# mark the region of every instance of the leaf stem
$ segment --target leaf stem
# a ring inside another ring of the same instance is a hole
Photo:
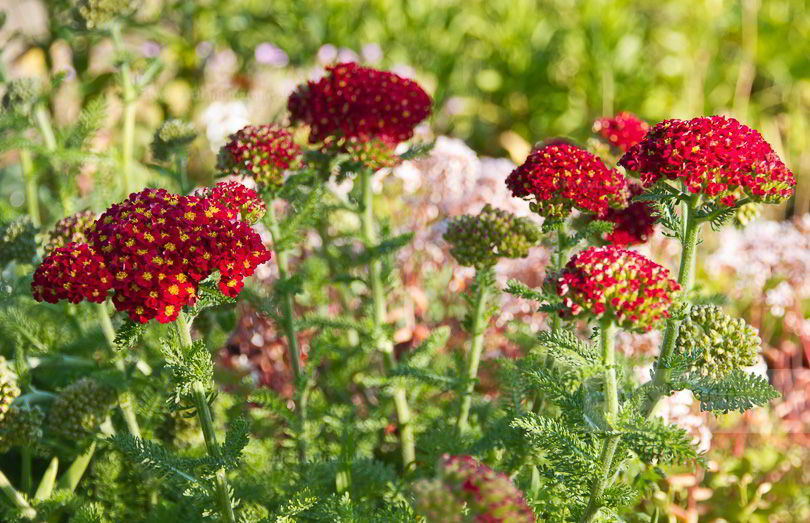
[[[386,305],[381,274],[381,264],[379,259],[372,259],[368,264],[368,276],[372,294],[373,320],[377,349],[383,354],[387,373],[395,368],[396,364],[392,342],[388,339],[383,330],[386,318]],[[406,470],[415,460],[415,443],[410,409],[407,400],[406,390],[399,379],[393,386],[393,397],[399,426],[403,466]],[[373,211],[373,197],[371,173],[368,169],[362,169],[360,173],[362,186],[363,206],[361,217],[363,240],[367,249],[374,247],[378,241],[375,230]]]
[[[193,397],[201,426],[208,454],[219,461],[222,457],[221,447],[217,443],[213,421],[206,395],[206,389],[203,383],[196,381],[192,385]],[[216,494],[221,517],[228,523],[235,523],[235,516],[230,497],[229,489],[224,467],[220,467],[215,473]],[[174,323],[183,349],[191,349],[192,343],[190,325],[185,316],[182,312]]]
[[[484,342],[484,335],[486,328],[486,308],[489,290],[489,286],[482,282],[486,277],[480,278],[476,275],[477,284],[471,330],[472,339],[468,358],[465,378],[467,382],[461,400],[459,416],[457,422],[457,429],[460,435],[464,433],[469,429],[468,418],[479,365]],[[476,269],[480,271],[492,271],[489,267]]]
[[[288,351],[295,384],[295,391],[299,390],[301,377],[300,356],[300,351],[295,324],[293,297],[291,293],[285,291],[281,301],[282,324],[287,340]],[[282,237],[272,198],[267,206],[267,223],[271,234],[280,280],[286,280],[289,276],[289,263],[287,250],[279,247]],[[305,432],[306,422],[306,402],[303,392],[296,401],[299,420],[301,424],[302,434],[299,438],[299,457],[302,462],[307,462],[307,440]]]

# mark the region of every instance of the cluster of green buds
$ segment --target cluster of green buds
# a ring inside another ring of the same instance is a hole
[[[7,413],[5,417],[0,423],[0,453],[4,453],[15,447],[27,447],[32,448],[37,446],[43,436],[43,432],[42,427],[45,416],[41,409],[37,407],[20,406],[14,405]]]
[[[25,216],[14,220],[10,222],[0,224],[0,268],[13,261],[23,263],[30,263],[36,255],[36,239],[37,229],[34,225],[29,217]]]
[[[164,122],[157,130],[152,145],[152,152],[155,159],[162,161],[168,160],[174,155],[183,152],[193,140],[197,137],[198,133],[192,123],[177,119],[171,119]]]
[[[47,234],[43,244],[43,248],[46,255],[57,248],[63,247],[69,243],[88,243],[86,233],[96,221],[96,215],[93,211],[85,210],[73,215],[60,219]]]
[[[700,305],[691,307],[688,314],[680,326],[676,346],[682,351],[687,352],[699,351],[700,355],[691,371],[720,380],[735,369],[751,366],[757,364],[757,355],[761,342],[756,330],[740,318],[734,318],[726,314],[717,306]]]
[[[70,440],[77,441],[84,439],[94,434],[106,417],[109,409],[116,402],[116,394],[113,388],[103,385],[90,378],[83,378],[63,389],[52,404],[48,418],[48,428],[50,432]]]
[[[470,456],[456,456],[444,455],[439,462],[438,477],[432,480],[422,480],[416,483],[414,487],[416,510],[430,523],[461,523],[472,522],[533,523],[536,517],[525,501],[522,493],[506,475],[499,473],[480,463]]]
[[[76,11],[87,29],[98,29],[119,17],[127,15],[136,9],[141,0],[74,0]]]
[[[737,208],[733,219],[734,225],[739,228],[743,228],[760,215],[763,205],[756,202],[750,202],[745,204],[744,204]]]
[[[20,395],[20,390],[16,382],[16,376],[9,367],[7,361],[0,355],[0,423],[2,423],[8,412],[14,399]]]
[[[517,217],[506,211],[496,209],[487,204],[478,215],[466,215],[454,218],[449,223],[443,239],[451,245],[450,252],[460,265],[479,267],[494,266],[501,257],[513,258],[526,257],[530,248],[540,242],[541,230],[528,219]]]
[[[28,117],[32,114],[34,106],[38,103],[43,91],[43,83],[38,77],[23,77],[10,81],[6,86],[6,90],[2,100],[2,106],[4,111],[22,117]]]

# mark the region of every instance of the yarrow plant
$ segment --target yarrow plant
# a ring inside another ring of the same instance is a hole
[[[649,124],[632,113],[626,112],[621,112],[612,117],[600,118],[595,121],[593,127],[593,131],[599,134],[613,146],[623,152],[625,152],[644,138],[650,128]]]
[[[221,175],[232,175],[249,177],[253,179],[261,186],[274,190],[282,185],[285,171],[296,165],[300,155],[300,146],[294,142],[293,136],[287,129],[271,125],[248,126],[229,136],[228,141],[220,150],[217,161],[217,167]]]

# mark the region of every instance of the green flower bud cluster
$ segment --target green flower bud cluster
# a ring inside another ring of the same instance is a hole
[[[438,479],[430,480],[423,480],[416,483],[414,488],[417,512],[423,515],[428,523],[462,523],[471,522],[534,523],[535,516],[524,500],[523,494],[506,475],[499,473],[480,463],[470,456],[453,456],[445,455],[440,459]]]
[[[13,80],[7,84],[5,93],[2,99],[2,106],[4,111],[14,114],[18,116],[26,117],[30,116],[43,91],[43,85],[41,79],[34,77],[24,77]]]
[[[76,0],[75,5],[76,9],[86,28],[91,29],[97,29],[118,17],[125,16],[134,10],[140,4],[140,0]]]
[[[11,448],[25,446],[31,448],[36,448],[43,435],[42,427],[45,415],[38,407],[31,408],[27,407],[20,407],[15,405],[11,407],[6,416],[0,423],[0,453],[8,452]]]
[[[54,226],[47,234],[43,247],[46,255],[57,248],[62,247],[71,242],[80,243],[88,243],[86,233],[96,220],[96,215],[93,211],[85,210],[75,214],[61,219]]]
[[[166,161],[174,154],[182,151],[197,137],[198,133],[192,123],[177,119],[171,119],[164,122],[157,130],[152,145],[152,151],[154,156],[157,160]]]
[[[30,263],[36,254],[36,238],[37,229],[33,224],[29,217],[25,216],[6,223],[0,224],[0,268],[13,261],[24,263]]]
[[[508,212],[494,208],[487,204],[477,216],[468,215],[457,217],[451,220],[443,237],[451,246],[450,252],[460,265],[482,267],[495,265],[500,257],[516,258],[526,257],[530,248],[538,243],[541,233],[538,227],[526,218],[519,218]]]
[[[0,423],[2,423],[8,412],[14,399],[20,395],[20,390],[17,385],[16,381],[16,377],[8,365],[7,361],[0,355]]]
[[[78,441],[94,434],[107,415],[109,408],[116,402],[116,394],[113,388],[105,386],[90,378],[83,378],[63,389],[53,403],[48,416],[48,428],[50,432],[70,440]]]
[[[735,227],[742,228],[758,217],[761,213],[762,205],[756,202],[750,202],[737,208],[733,220]]]
[[[703,351],[691,370],[716,379],[722,379],[735,369],[751,366],[757,364],[757,355],[761,342],[756,330],[740,318],[734,318],[724,313],[718,306],[692,306],[688,315],[680,326],[676,346],[684,352]]]

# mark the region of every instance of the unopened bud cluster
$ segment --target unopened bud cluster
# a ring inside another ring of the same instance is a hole
[[[24,77],[13,80],[7,84],[5,93],[2,99],[2,106],[4,111],[20,116],[26,117],[31,115],[34,107],[42,93],[43,88],[41,80],[35,77]]]
[[[734,318],[726,314],[718,306],[692,306],[686,319],[681,323],[676,344],[680,351],[691,352],[697,350],[702,352],[692,370],[719,380],[728,375],[732,370],[757,364],[757,355],[761,342],[756,330],[740,318]]]
[[[16,377],[11,370],[4,358],[0,355],[0,423],[2,423],[8,412],[14,399],[19,396],[20,390],[16,383]]]
[[[7,413],[5,417],[0,423],[0,453],[4,453],[14,447],[35,447],[38,442],[42,439],[43,433],[42,427],[45,415],[38,407],[31,408],[27,407],[21,407],[14,405]]]
[[[30,263],[36,254],[36,238],[37,229],[33,224],[29,217],[25,216],[4,224],[0,224],[0,268],[5,265],[13,261],[24,263]]]
[[[298,160],[301,153],[300,148],[294,141],[292,134],[287,129],[271,125],[261,125],[259,126],[248,126],[229,136],[229,140],[220,150],[217,160],[217,167],[223,175],[247,176],[254,179],[257,184],[273,189],[281,186],[284,180],[284,172],[292,167]]]
[[[742,228],[761,215],[762,205],[755,202],[749,202],[751,203],[744,204],[737,208],[733,220],[735,227]]]
[[[499,473],[480,463],[470,456],[454,456],[444,455],[440,460],[438,477],[433,480],[422,480],[415,485],[416,510],[430,523],[495,522],[514,523],[535,522],[535,516],[525,501],[522,493],[506,475]]]
[[[172,119],[164,122],[157,130],[152,145],[152,152],[156,159],[166,161],[174,154],[183,151],[197,136],[197,132],[192,123],[177,119]]]
[[[487,204],[477,216],[467,215],[454,218],[449,224],[444,238],[451,246],[451,254],[461,265],[481,267],[492,266],[502,257],[513,258],[526,257],[530,248],[540,240],[540,231],[534,224],[525,218],[517,217],[506,211],[496,209]]]
[[[73,215],[63,218],[57,222],[47,235],[47,239],[43,247],[46,254],[51,252],[57,248],[63,247],[69,243],[86,243],[88,239],[86,233],[92,226],[96,219],[96,214],[89,210],[85,210]]]
[[[63,389],[52,404],[48,418],[48,427],[50,432],[70,440],[78,441],[94,434],[107,415],[109,409],[116,400],[115,390],[90,378],[84,378]]]
[[[76,3],[76,9],[84,24],[89,29],[96,29],[106,24],[114,19],[114,18],[127,15],[135,9],[141,0],[78,0]]]

